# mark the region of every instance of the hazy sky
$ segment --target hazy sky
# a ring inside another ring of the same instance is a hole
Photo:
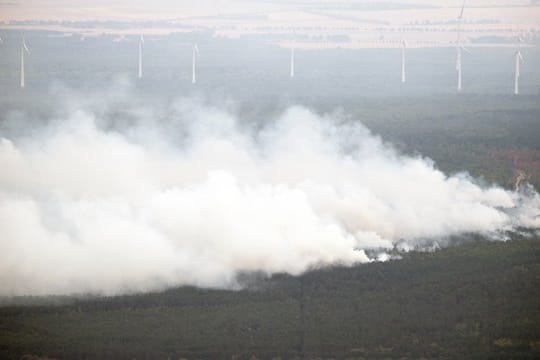
[[[156,0],[152,1],[142,0],[116,0],[112,1],[102,0],[0,0],[0,19],[5,20],[40,19],[68,19],[72,20],[81,19],[132,19],[155,18],[172,18],[207,15],[222,15],[232,13],[265,12],[282,9],[337,6],[347,7],[352,6],[368,10],[384,9],[394,5],[419,7],[432,6],[449,7],[453,8],[461,6],[462,0],[443,0],[435,2],[424,0],[405,0],[397,1],[377,0],[359,1],[343,0],[338,3],[326,0],[299,0],[291,1],[277,0],[257,1],[235,0],[199,0],[195,1],[179,0]],[[539,2],[528,0],[469,0],[467,7],[502,6],[523,6]],[[524,13],[528,10],[524,9]]]

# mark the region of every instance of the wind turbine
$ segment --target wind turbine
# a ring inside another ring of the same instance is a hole
[[[401,82],[404,83],[406,82],[406,71],[405,54],[405,50],[407,46],[407,44],[405,40],[402,40],[401,46],[402,44],[402,52],[401,61],[402,59],[401,66]]]
[[[25,62],[24,64],[25,53],[31,54],[25,42],[24,36],[22,39],[21,48],[21,61],[20,80],[20,87],[23,88],[25,87]]]
[[[143,49],[144,39],[142,34],[140,35],[139,44],[139,49],[138,56],[139,54],[138,61],[139,59],[138,66],[138,78],[141,79],[143,75],[142,63],[143,61],[142,57],[143,53]]]
[[[458,76],[457,83],[457,91],[461,93],[462,87],[462,51],[470,52],[461,44],[461,28],[466,0],[464,0],[460,13],[458,17],[458,26],[456,46],[457,50],[456,64],[457,78]]]
[[[197,44],[193,44],[192,47],[192,84],[195,84],[196,82],[196,59],[199,53],[199,50]]]
[[[465,52],[470,54],[470,52],[468,49],[461,45],[459,45],[457,49],[456,70],[457,70],[458,78],[457,89],[459,93],[462,89],[462,52],[465,51]]]
[[[519,93],[519,87],[520,69],[520,65],[524,60],[519,48],[518,49],[515,53],[514,58],[515,56],[515,60],[514,81],[514,95],[518,95]],[[522,41],[520,37],[520,42]]]
[[[294,78],[295,74],[295,50],[294,46],[291,47],[290,58],[290,77],[293,78]]]

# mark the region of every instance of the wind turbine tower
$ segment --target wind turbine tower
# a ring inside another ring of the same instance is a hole
[[[295,50],[294,45],[292,48],[291,46],[290,59],[290,77],[293,78],[294,78],[295,74]]]
[[[457,90],[459,93],[462,89],[462,51],[461,46],[458,46],[457,49],[456,68],[458,80],[457,78]]]
[[[30,53],[30,52],[25,42],[24,36],[21,45],[21,60],[20,67],[21,65],[20,76],[20,87],[23,88],[25,87],[25,53]]]
[[[515,54],[515,60],[514,81],[514,95],[519,95],[519,87],[520,69],[520,65],[522,61],[523,63],[523,57],[519,49],[518,49]]]
[[[199,53],[199,50],[197,44],[193,44],[192,47],[192,84],[195,84],[196,82],[196,60]]]
[[[138,62],[138,78],[141,79],[143,75],[143,49],[144,39],[142,33],[140,36],[139,43]]]
[[[292,47],[291,50],[291,76],[293,79],[294,75],[294,47]]]
[[[461,93],[462,87],[462,51],[464,50],[468,52],[468,50],[462,46],[461,41],[461,29],[466,0],[464,0],[460,13],[458,17],[458,23],[457,38],[456,45],[457,55],[456,60],[457,82],[457,91]]]
[[[406,67],[405,56],[405,52],[407,45],[406,41],[404,40],[402,40],[402,44],[401,69],[401,82],[404,83],[406,82]]]

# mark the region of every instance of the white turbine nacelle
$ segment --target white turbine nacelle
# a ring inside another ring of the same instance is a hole
[[[126,35],[120,35],[116,37],[113,40],[113,42],[118,43],[126,41],[128,41],[126,37],[124,36]]]
[[[20,76],[20,87],[23,88],[25,87],[25,53],[31,54],[27,46],[24,38],[22,39],[21,48],[21,62],[20,67],[21,65]]]
[[[195,84],[196,82],[196,59],[199,54],[199,50],[197,44],[193,44],[192,47],[192,84]]]
[[[519,50],[515,52],[515,57],[514,86],[514,95],[518,95],[519,93],[519,88],[520,68],[520,64],[525,61],[524,60],[522,55],[520,51]]]
[[[139,54],[138,73],[138,78],[141,79],[143,75],[142,64],[143,60],[142,58],[144,39],[142,34],[140,35],[139,44]]]

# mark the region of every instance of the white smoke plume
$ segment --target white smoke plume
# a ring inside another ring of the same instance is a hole
[[[536,192],[516,193],[496,187],[482,187],[466,175],[446,176],[427,159],[401,155],[357,122],[341,121],[330,116],[320,116],[302,107],[292,107],[276,119],[246,125],[230,113],[184,98],[160,112],[132,105],[127,109],[129,119],[119,125],[117,117],[107,115],[107,103],[98,109],[80,101],[69,101],[57,118],[40,128],[18,133],[4,130],[0,137],[0,295],[29,295],[88,293],[114,294],[153,290],[184,284],[215,287],[234,287],[237,272],[250,271],[300,273],[311,267],[333,264],[352,264],[370,261],[371,250],[422,248],[444,243],[445,237],[466,233],[498,233],[521,227],[540,228],[540,197]],[[101,96],[99,102],[115,102],[115,96]]]

